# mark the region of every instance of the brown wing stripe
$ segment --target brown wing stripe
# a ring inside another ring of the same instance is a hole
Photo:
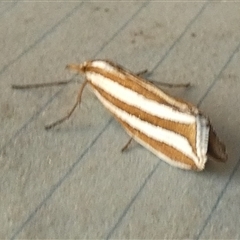
[[[108,72],[107,72],[103,69],[102,69],[95,67],[90,67],[90,65],[87,69],[87,71],[96,73],[102,75],[102,76],[112,80],[113,81],[118,83],[123,86],[136,92],[139,94],[144,96],[149,99],[153,100],[171,107],[175,108],[175,106],[173,106],[162,97],[158,96],[162,94],[161,91],[154,86],[159,92],[159,95],[149,90],[144,86],[142,86],[142,82],[145,82],[146,85],[152,85],[144,80],[142,78],[141,81],[136,77],[132,75],[130,77],[129,73],[127,76],[116,75],[112,73]]]
[[[132,133],[133,137],[136,141],[139,139],[146,143],[146,144],[150,146],[157,151],[167,156],[173,156],[170,158],[174,161],[183,163],[188,165],[191,166],[191,169],[196,170],[198,169],[194,162],[188,157],[181,152],[170,146],[162,142],[154,140],[136,129],[135,129],[123,121],[119,118],[115,116],[115,117],[127,131]],[[135,138],[136,136],[136,140]]]
[[[120,109],[121,109],[131,115],[133,115],[142,120],[151,124],[168,130],[179,134],[186,138],[191,146],[195,154],[196,154],[196,133],[195,128],[196,128],[195,124],[190,124],[192,125],[175,122],[157,117],[145,112],[137,107],[131,106],[119,100],[90,82],[88,83],[97,91],[108,101]]]

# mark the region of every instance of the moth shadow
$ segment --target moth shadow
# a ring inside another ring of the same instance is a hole
[[[210,159],[208,159],[207,163],[206,163],[204,171],[207,173],[216,174],[220,175],[224,174],[229,171],[229,165],[228,167],[226,163],[217,162]]]

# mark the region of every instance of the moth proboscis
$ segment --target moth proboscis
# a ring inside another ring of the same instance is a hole
[[[142,78],[139,74],[135,74],[118,65],[106,60],[95,60],[91,61],[87,61],[81,64],[73,64],[67,65],[67,68],[84,74],[86,79],[81,87],[75,104],[66,116],[55,122],[44,127],[49,129],[61,123],[70,117],[78,105],[81,101],[82,93],[86,85],[89,85],[94,93],[103,105],[109,110],[130,136],[134,140],[149,150],[161,159],[174,166],[184,169],[190,169],[200,171],[204,169],[208,157],[221,162],[225,162],[227,158],[226,148],[217,136],[210,123],[209,119],[202,114],[199,109],[190,103],[170,96],[150,82]],[[39,87],[46,86],[46,84],[36,84],[35,87]],[[23,88],[25,86],[14,85],[13,88]],[[162,83],[162,85],[169,86],[173,86],[172,84]],[[122,150],[126,149],[131,141],[130,140]],[[189,85],[179,84],[177,87]],[[60,83],[67,84],[67,80]],[[57,83],[50,84],[48,85],[56,85]],[[33,85],[26,86],[34,87]]]

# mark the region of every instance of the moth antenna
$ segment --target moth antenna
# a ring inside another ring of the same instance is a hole
[[[24,89],[39,88],[46,87],[57,86],[64,85],[68,84],[72,82],[72,79],[64,81],[51,82],[45,83],[28,84],[18,85],[13,84],[11,87],[13,88],[11,89]]]

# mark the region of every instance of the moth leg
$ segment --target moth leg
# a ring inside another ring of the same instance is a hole
[[[156,81],[150,80],[148,81],[154,84],[166,87],[173,88],[175,87],[176,88],[182,87],[187,88],[191,86],[191,84],[189,82],[187,83],[174,84],[163,82]],[[150,73],[148,71],[147,69],[144,70],[136,73],[137,76],[142,76]]]
[[[127,150],[133,139],[132,137],[131,137],[121,150],[121,152],[125,152],[123,151]]]
[[[151,80],[150,82],[156,85],[158,85],[171,88],[178,88],[182,87],[187,88],[191,86],[190,82],[186,83],[174,84],[163,82],[153,81]]]
[[[76,101],[74,105],[70,111],[69,111],[67,115],[60,119],[50,124],[45,126],[45,129],[48,130],[60,124],[66,120],[70,118],[70,117],[73,113],[78,105],[81,103],[81,99],[82,95],[84,89],[87,84],[87,80],[85,80],[82,85],[80,89],[79,90]]]
[[[146,69],[141,71],[140,71],[135,74],[138,76],[142,76],[146,74],[147,72],[148,74],[148,70]]]

